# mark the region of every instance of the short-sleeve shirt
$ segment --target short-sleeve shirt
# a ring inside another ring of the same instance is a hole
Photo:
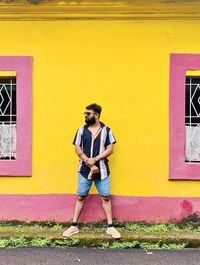
[[[74,145],[78,145],[82,147],[83,151],[87,157],[92,158],[93,158],[99,155],[100,153],[101,136],[102,130],[105,126],[106,130],[106,136],[104,146],[105,150],[107,146],[111,144],[115,144],[116,142],[115,138],[110,128],[106,126],[101,122],[99,132],[96,137],[97,138],[93,138],[91,131],[88,129],[88,125],[83,126],[81,131],[80,129],[79,129],[76,134],[73,143]],[[88,176],[90,172],[90,168],[81,160],[79,162],[79,166],[78,171],[83,177],[88,178]],[[107,158],[103,160],[101,160],[101,163],[103,163],[104,172],[106,176],[104,176],[104,178],[109,176],[110,172],[108,164],[108,160]],[[92,179],[95,180],[100,180],[102,179],[101,174],[99,169],[99,173],[93,175]],[[98,160],[95,164],[100,170],[99,162]]]

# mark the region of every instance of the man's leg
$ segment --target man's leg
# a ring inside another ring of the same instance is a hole
[[[85,178],[80,174],[78,176],[78,189],[77,193],[78,195],[74,211],[73,220],[70,227],[66,230],[63,232],[63,236],[68,237],[79,232],[78,226],[78,222],[80,215],[82,211],[88,194],[91,186],[92,185],[92,181]]]
[[[98,181],[95,182],[96,187],[98,190],[100,197],[101,195],[102,204],[106,217],[108,226],[106,232],[112,236],[112,237],[117,239],[122,237],[121,236],[120,233],[114,228],[112,218],[112,207],[110,197],[109,198],[110,192],[110,176],[106,178],[106,179]]]
[[[86,198],[86,196],[79,196],[78,194],[77,200],[75,206],[74,212],[73,219],[72,223],[78,223],[79,218],[84,206]]]
[[[109,196],[101,196],[102,204],[106,217],[108,225],[112,224],[112,209],[111,202]]]

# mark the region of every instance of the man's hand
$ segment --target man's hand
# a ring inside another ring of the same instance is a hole
[[[93,165],[90,169],[90,172],[88,176],[88,179],[92,179],[92,175],[98,173],[99,171],[99,170],[97,166]]]
[[[88,160],[87,158],[86,164],[87,166],[92,167],[96,162],[97,161],[93,158],[89,158]]]
[[[95,174],[99,172],[99,170],[97,166],[93,165],[91,168],[92,175],[93,174]]]

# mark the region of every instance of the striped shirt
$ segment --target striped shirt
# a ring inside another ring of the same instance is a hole
[[[82,126],[78,129],[73,142],[74,145],[78,145],[82,147],[83,152],[85,153],[87,157],[92,158],[96,157],[104,151],[108,145],[117,143],[110,128],[106,126],[101,122],[100,123],[100,128],[95,136],[93,136],[87,125]],[[100,180],[104,179],[109,176],[110,172],[108,164],[108,160],[107,158],[99,161],[94,164],[99,168],[99,173],[93,175],[92,179],[95,180]],[[82,174],[84,178],[88,178],[88,176],[90,172],[90,168],[81,160],[80,159],[79,164],[78,172]]]

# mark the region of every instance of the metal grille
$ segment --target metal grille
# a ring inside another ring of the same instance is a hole
[[[16,77],[0,77],[0,159],[7,159],[9,160],[16,159]]]
[[[193,77],[187,76],[186,79],[186,85],[185,112],[185,120],[186,136],[185,157],[186,162],[200,162],[200,77]]]

